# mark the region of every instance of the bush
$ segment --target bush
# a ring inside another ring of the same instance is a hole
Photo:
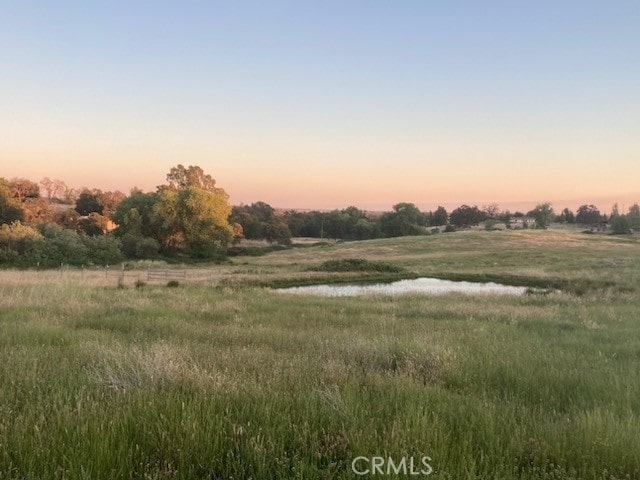
[[[128,258],[138,258],[142,259],[153,258],[157,256],[160,249],[159,243],[154,239],[150,237],[141,237],[130,234],[125,234],[121,240],[121,249],[123,254]]]
[[[455,232],[456,230],[456,229],[453,225],[449,224],[447,225],[446,226],[444,232],[446,233]]]
[[[631,233],[631,223],[629,219],[626,215],[617,215],[612,217],[610,221],[613,234],[626,234]]]
[[[106,235],[104,236],[82,236],[82,240],[87,250],[87,263],[98,265],[112,265],[122,261],[121,246],[120,241],[111,235]]]
[[[324,262],[316,267],[312,267],[309,269],[315,271],[338,272],[352,272],[356,271],[361,272],[401,272],[405,270],[401,267],[383,262],[376,262],[357,258],[355,259],[348,259],[332,260]]]
[[[167,283],[167,287],[172,288],[180,287],[178,286],[180,285],[179,282],[177,280],[171,280]]]

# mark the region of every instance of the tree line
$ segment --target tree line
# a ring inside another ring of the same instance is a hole
[[[501,223],[507,228],[546,228],[552,223],[580,224],[592,229],[605,229],[607,225],[613,233],[627,233],[640,227],[640,207],[635,203],[624,213],[615,205],[609,215],[601,213],[595,205],[581,205],[575,213],[567,208],[556,214],[550,203],[541,203],[528,213],[503,211],[495,203],[483,207],[463,205],[449,212],[442,206],[424,213],[414,203],[400,202],[387,212],[367,212],[354,206],[328,211],[277,211],[265,202],[256,202],[249,205],[230,206],[227,193],[216,185],[216,180],[197,166],[176,165],[166,176],[166,182],[150,193],[133,188],[128,196],[121,192],[84,188],[78,190],[70,189],[60,180],[46,178],[38,183],[22,178],[0,179],[0,264],[17,266],[98,265],[114,264],[126,258],[140,259],[170,256],[211,259],[224,256],[229,246],[243,239],[256,239],[290,246],[292,237],[355,240],[433,234],[469,228],[483,223],[488,231]]]

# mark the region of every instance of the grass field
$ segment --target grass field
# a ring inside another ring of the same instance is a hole
[[[135,288],[131,279],[122,289],[101,272],[0,272],[0,479],[226,478],[355,478],[350,464],[355,457],[431,457],[431,479],[640,479],[640,239],[550,231],[459,232],[458,233],[296,248],[256,257],[234,257],[233,263],[192,270],[177,289],[158,283]],[[411,274],[444,278],[497,279],[510,283],[553,286],[563,293],[514,297],[456,295],[341,298],[277,295],[264,286],[296,282],[361,280],[380,273],[325,272],[312,269],[325,260],[359,258],[390,263]]]

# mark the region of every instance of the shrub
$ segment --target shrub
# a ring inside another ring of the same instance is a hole
[[[447,225],[446,226],[444,232],[446,233],[455,232],[456,230],[456,229],[453,225],[449,224]]]
[[[626,215],[617,215],[612,217],[610,221],[613,234],[626,234],[631,233],[631,223],[629,219]]]
[[[180,285],[179,282],[177,280],[171,280],[167,282],[167,287],[172,288],[180,287],[178,286]]]
[[[354,258],[356,259],[348,259],[332,260],[324,262],[318,266],[309,269],[315,271],[338,272],[351,272],[355,271],[362,272],[401,272],[405,270],[401,267],[383,262],[367,261],[369,260]]]

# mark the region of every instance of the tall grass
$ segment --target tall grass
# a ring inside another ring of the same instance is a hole
[[[640,301],[637,294],[615,291],[518,297],[423,296],[328,298],[275,295],[266,288],[222,286],[217,282],[187,282],[174,289],[159,284],[138,288],[67,281],[4,282],[0,289],[0,478],[110,478],[354,478],[350,463],[355,456],[431,456],[435,478],[604,479],[640,478],[640,342],[637,323]],[[593,270],[592,277],[631,284],[635,274],[625,270],[629,264],[613,244],[607,269]],[[402,251],[386,257],[399,264],[431,251],[434,245],[384,241],[377,248]],[[476,261],[496,250],[489,242],[484,253],[471,235],[467,252],[473,259],[461,270],[476,271]],[[289,251],[258,258],[255,264],[279,273],[279,255],[292,255]],[[548,261],[535,266],[540,274],[560,270]],[[375,243],[361,242],[361,256],[376,251]],[[292,276],[299,266],[284,265],[281,272]],[[583,262],[605,262],[591,257],[587,247]],[[432,264],[414,262],[414,269],[434,268]],[[578,255],[565,244],[570,259]],[[544,241],[535,233],[531,244]]]

